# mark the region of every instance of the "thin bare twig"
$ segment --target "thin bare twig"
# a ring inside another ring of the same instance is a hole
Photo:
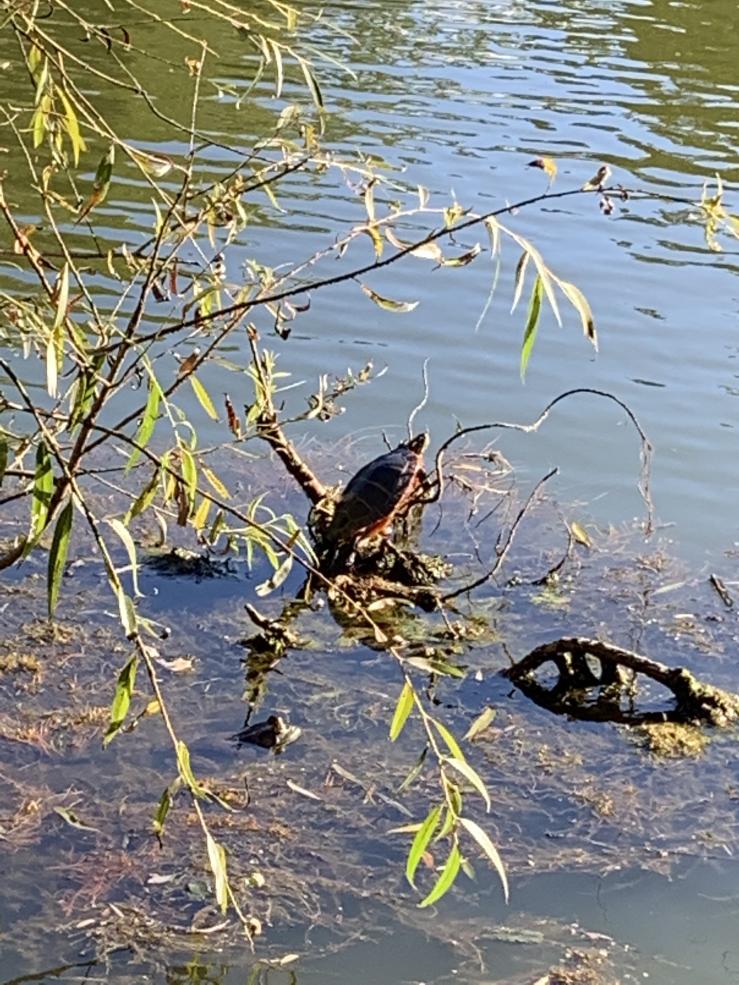
[[[503,545],[499,552],[493,567],[487,572],[470,583],[442,596],[442,601],[447,602],[463,594],[471,592],[493,578],[501,568],[510,549],[518,529],[528,511],[546,482],[559,472],[556,466],[540,479],[529,494],[523,506],[518,513],[510,527]]]
[[[436,488],[433,494],[427,501],[434,502],[440,498],[444,487],[444,478],[442,470],[444,453],[455,441],[466,435],[485,430],[496,429],[512,430],[524,433],[536,432],[548,417],[550,412],[557,404],[570,397],[580,394],[590,394],[607,399],[615,403],[624,411],[635,428],[640,438],[640,453],[641,465],[638,489],[647,510],[647,516],[645,524],[645,535],[650,536],[654,529],[654,507],[651,495],[651,462],[653,451],[653,446],[634,413],[624,401],[609,392],[593,388],[572,388],[560,394],[550,401],[536,419],[529,424],[497,422],[472,426],[460,429],[440,446],[436,453],[435,466],[435,476]]]

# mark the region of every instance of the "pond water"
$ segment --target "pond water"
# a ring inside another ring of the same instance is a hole
[[[591,301],[601,341],[598,355],[583,338],[575,312],[567,312],[563,329],[544,317],[524,385],[518,374],[524,311],[509,312],[516,255],[508,243],[493,304],[478,326],[495,269],[484,255],[462,269],[435,269],[415,258],[367,278],[379,295],[420,302],[409,314],[390,314],[375,306],[352,284],[317,293],[289,340],[275,343],[283,366],[299,381],[373,362],[387,373],[350,397],[347,413],[316,434],[324,443],[359,434],[359,459],[382,450],[380,432],[403,434],[408,413],[423,395],[422,364],[427,358],[431,398],[418,419],[439,442],[461,423],[532,420],[553,396],[577,386],[607,390],[628,403],[655,445],[653,496],[676,553],[694,572],[716,571],[731,584],[738,541],[739,240],[724,239],[721,254],[708,249],[695,209],[657,200],[616,202],[612,215],[601,215],[594,197],[547,201],[505,221],[534,242],[556,273],[579,287]],[[322,71],[328,141],[340,155],[360,151],[383,157],[409,186],[424,185],[440,207],[452,200],[480,212],[543,193],[547,176],[527,163],[544,155],[558,162],[554,190],[580,187],[605,161],[624,187],[699,202],[703,181],[722,175],[730,208],[739,213],[739,5],[733,0],[678,2],[667,0],[569,0],[525,3],[484,0],[362,0],[320,5],[345,34],[326,29],[317,39],[354,70],[356,78],[331,67]],[[543,851],[531,868],[517,867],[508,910],[492,876],[442,902],[437,920],[448,922],[448,941],[431,934],[421,918],[398,927],[378,904],[370,941],[346,918],[353,931],[332,954],[311,958],[311,929],[279,938],[284,950],[306,954],[295,972],[300,983],[348,979],[360,985],[422,981],[535,982],[568,948],[596,947],[607,938],[618,942],[612,977],[622,981],[714,985],[739,981],[739,870],[727,846],[698,853],[669,872],[637,865],[626,835],[613,824],[605,835],[603,872],[559,871]],[[638,443],[622,412],[606,401],[583,395],[559,406],[538,435],[501,437],[500,446],[526,486],[557,464],[561,471],[550,492],[571,516],[618,526],[640,513]],[[290,179],[281,191],[289,217],[263,211],[230,257],[227,279],[237,282],[246,256],[289,266],[363,218],[363,205],[352,189],[328,177]],[[89,975],[134,981],[233,983],[251,981],[255,960],[242,949],[218,950],[200,942],[194,950],[131,964],[128,958],[89,970]],[[154,612],[193,638],[215,617],[225,626],[241,602],[242,585],[218,582],[206,590],[162,579]],[[681,764],[676,774],[691,790],[691,825],[705,808],[709,828],[720,800],[721,823],[736,828],[734,745],[728,741],[712,754],[723,785],[713,791],[700,766]],[[110,236],[136,244],[149,229],[146,191],[122,173],[100,213]],[[26,911],[13,900],[6,899],[0,966],[4,980],[55,965],[66,947],[56,938],[44,957],[24,955],[18,929]],[[208,101],[207,129],[234,142],[258,132],[274,108],[265,93],[236,112],[228,99]],[[210,724],[223,715],[237,728],[239,675],[228,647],[219,652],[213,637],[207,676],[230,684],[233,693],[206,706]],[[338,688],[355,676],[392,695],[379,670],[365,668],[372,653],[362,649],[337,672]],[[186,148],[163,140],[159,123],[143,114],[129,125],[142,146],[176,155]],[[240,80],[244,70],[237,38],[222,38],[219,72],[226,83]],[[452,943],[468,926],[478,927],[479,963],[462,962]],[[530,823],[540,842],[568,840],[566,811],[556,832]],[[532,728],[547,734],[547,715],[521,708]],[[223,440],[223,430],[202,420],[201,443]],[[739,690],[737,675],[724,659],[718,683]],[[181,98],[174,91],[162,97],[164,111],[183,114]],[[526,834],[496,819],[503,844]],[[214,367],[202,375],[214,394],[225,389]],[[34,980],[77,980],[84,970],[70,969]],[[287,969],[261,972],[272,983],[291,980]],[[599,748],[605,760],[626,742],[620,737]],[[352,262],[371,259],[369,243],[353,248]],[[227,159],[211,150],[213,174],[227,170]],[[541,783],[553,812],[562,792]],[[10,99],[13,81],[0,77],[0,96]],[[572,982],[589,982],[587,967],[574,968]],[[629,770],[624,764],[617,788],[626,797]],[[20,871],[32,872],[33,859],[15,857]],[[470,249],[479,234],[470,231],[458,249]],[[504,701],[494,685],[484,700]],[[16,287],[19,274],[7,268],[7,283]],[[563,617],[557,628],[580,632]],[[511,940],[492,930],[512,926]]]

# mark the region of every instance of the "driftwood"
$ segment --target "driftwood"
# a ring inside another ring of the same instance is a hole
[[[609,721],[632,725],[661,722],[700,722],[723,727],[739,719],[739,696],[699,681],[690,671],[680,667],[673,668],[607,642],[582,638],[562,638],[539,646],[503,673],[538,704],[555,712],[586,720]],[[638,675],[643,675],[672,692],[673,705],[660,710],[638,708]],[[552,684],[543,682],[536,675],[546,664],[555,664],[558,679]]]

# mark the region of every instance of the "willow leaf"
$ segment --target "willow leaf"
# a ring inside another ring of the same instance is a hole
[[[199,531],[203,529],[207,522],[212,503],[209,499],[203,497],[200,504],[197,509],[192,518],[192,524],[195,529]]]
[[[204,386],[193,373],[188,378],[196,397],[208,416],[214,421],[218,421],[218,415],[211,398]]]
[[[137,633],[137,620],[135,607],[131,598],[118,585],[116,592],[119,608],[119,615],[125,634],[128,639],[132,639]]]
[[[513,299],[511,307],[511,313],[514,312],[519,302],[523,288],[526,270],[529,262],[530,256],[529,252],[525,250],[519,259],[515,273],[515,282]]]
[[[49,618],[53,618],[59,595],[61,583],[67,558],[71,532],[73,515],[73,502],[70,498],[61,513],[57,521],[48,560],[47,591],[47,601]]]
[[[157,810],[153,819],[153,829],[155,834],[160,837],[163,832],[165,821],[171,807],[172,801],[172,796],[169,785],[164,791],[159,803]]]
[[[110,722],[103,740],[103,745],[106,746],[120,729],[127,715],[135,684],[138,662],[138,657],[134,654],[120,672],[118,677],[110,714]]]
[[[158,382],[152,374],[149,379],[149,385],[147,401],[142,420],[134,440],[136,444],[142,448],[146,447],[154,431],[158,415],[162,392]],[[137,446],[132,452],[126,464],[127,471],[138,461],[141,453]]]
[[[463,762],[465,761],[465,757],[457,741],[452,734],[442,723],[435,719],[430,719],[439,733],[453,757]]]
[[[136,548],[132,537],[126,526],[118,518],[112,518],[107,521],[109,525],[119,537],[125,547],[128,557],[132,575],[132,583],[135,597],[143,597],[138,586],[138,568]]]
[[[392,742],[398,738],[402,731],[414,704],[414,696],[413,689],[409,682],[406,680],[399,696],[395,709],[389,732],[389,737]]]
[[[489,794],[487,788],[479,774],[465,761],[450,757],[444,757],[443,761],[453,768],[465,778],[475,789],[480,795],[485,803],[487,812],[490,812],[491,804]]]
[[[436,829],[443,805],[438,805],[431,809],[425,820],[417,832],[412,843],[407,860],[405,874],[410,885],[415,889],[414,878],[417,867]]]
[[[72,146],[73,157],[75,168],[79,163],[80,154],[86,150],[86,144],[80,132],[78,117],[72,104],[63,86],[57,85],[56,91],[60,98],[64,107],[65,126]]]
[[[409,788],[422,771],[429,749],[428,744],[423,749],[417,760],[411,769],[401,783],[397,788],[396,792],[400,793]]]
[[[65,262],[57,278],[54,289],[55,305],[55,315],[52,328],[52,333],[60,328],[63,323],[66,316],[69,299],[69,265]]]
[[[462,859],[457,843],[453,843],[451,850],[444,867],[437,881],[427,896],[418,904],[420,908],[430,906],[443,896],[452,886],[459,872]]]
[[[287,578],[292,568],[294,559],[292,554],[288,554],[284,561],[278,565],[270,578],[256,586],[255,592],[258,596],[263,597],[269,594],[280,586]]]
[[[530,297],[520,357],[520,377],[524,381],[529,361],[536,339],[541,311],[543,292],[543,283],[539,274],[537,274]]]
[[[304,59],[300,58],[298,60],[310,92],[314,103],[317,109],[322,110],[324,105],[321,91],[317,81],[308,63]]]
[[[590,341],[597,351],[598,346],[597,334],[591,308],[587,300],[580,290],[573,284],[565,281],[559,280],[558,285],[579,314],[583,329],[584,334]]]
[[[230,493],[224,484],[212,470],[205,466],[201,466],[201,471],[210,485],[216,493],[224,499],[230,499]]]
[[[222,913],[226,912],[228,904],[228,880],[226,864],[226,855],[224,847],[213,839],[208,831],[206,839],[209,862],[214,878],[216,900]]]
[[[557,323],[561,326],[562,321],[554,289],[555,283],[561,286],[559,280],[546,265],[539,250],[523,237],[509,230],[505,231],[517,242],[533,261]]]
[[[466,818],[460,818],[459,823],[474,839],[485,854],[500,878],[504,894],[505,901],[508,902],[509,898],[509,890],[506,872],[502,861],[497,849],[485,831],[475,822]]]
[[[32,494],[30,530],[27,544],[24,553],[25,557],[38,541],[46,526],[49,506],[53,490],[54,482],[51,460],[45,442],[41,440],[37,448],[36,457],[36,464]]]
[[[464,736],[464,740],[470,741],[486,729],[492,723],[496,716],[496,710],[488,705],[473,721]]]
[[[365,284],[360,284],[362,291],[376,304],[385,310],[400,313],[409,312],[415,309],[419,303],[418,301],[410,302],[405,302],[387,298],[380,295]]]
[[[389,242],[399,250],[409,251],[412,256],[423,259],[429,259],[441,264],[445,258],[440,247],[436,241],[425,242],[411,249],[413,244],[401,241],[395,234],[391,227],[385,228],[385,235]]]

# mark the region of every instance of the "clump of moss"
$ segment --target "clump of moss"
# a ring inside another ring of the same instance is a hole
[[[0,653],[0,676],[18,673],[29,673],[36,677],[41,675],[41,661],[34,655],[28,652],[12,651]]]
[[[696,725],[672,722],[646,724],[640,727],[639,732],[646,749],[658,758],[664,759],[677,758],[699,758],[710,743],[710,739],[702,729]]]

